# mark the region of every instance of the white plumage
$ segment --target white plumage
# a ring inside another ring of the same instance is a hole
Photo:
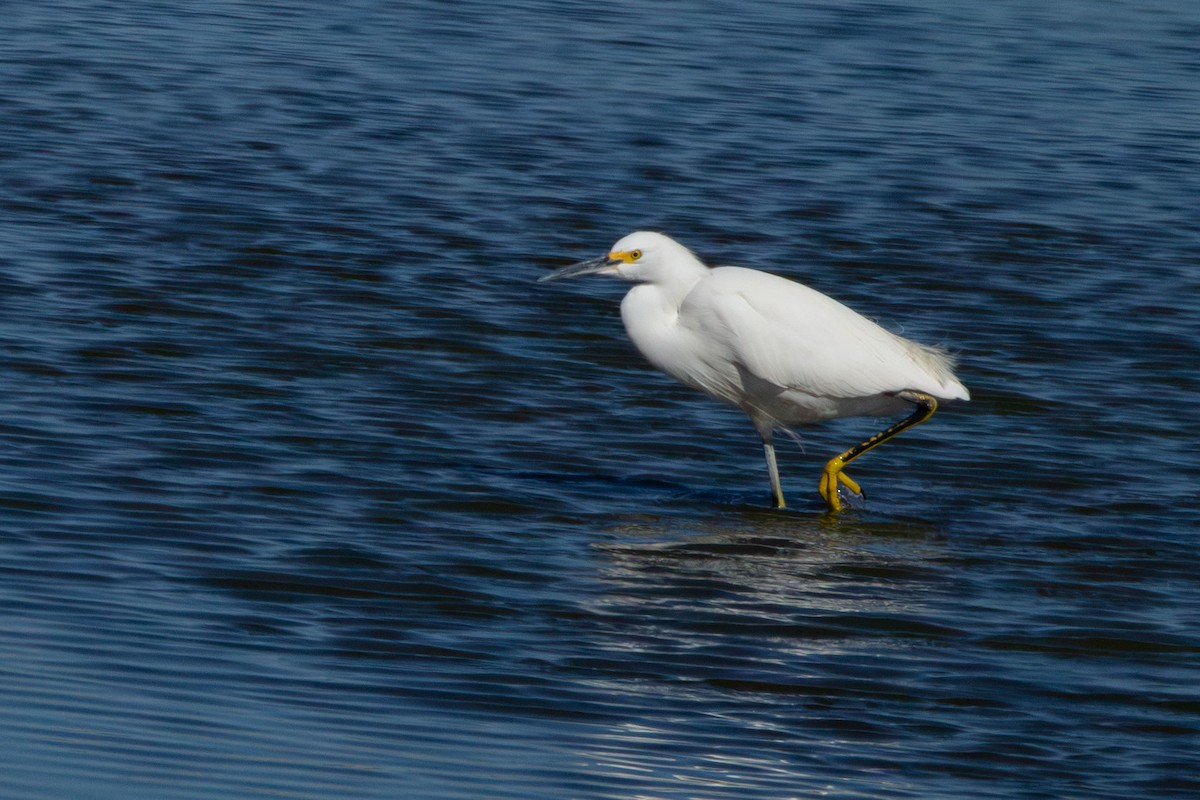
[[[784,507],[772,443],[773,430],[847,416],[897,414],[917,406],[915,414],[828,462],[820,489],[832,511],[840,509],[839,482],[860,495],[862,490],[841,471],[847,462],[903,430],[927,419],[936,408],[936,400],[969,399],[969,391],[954,377],[952,360],[941,350],[912,342],[888,331],[835,300],[801,284],[767,273],[735,266],[708,268],[683,245],[661,234],[642,231],[625,236],[605,256],[565,267],[541,278],[545,280],[591,273],[611,274],[636,283],[621,302],[621,316],[631,340],[650,363],[683,383],[745,410],[763,439],[776,507]]]

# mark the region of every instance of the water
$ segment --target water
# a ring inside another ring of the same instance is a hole
[[[6,798],[1099,798],[1194,797],[1200,794],[1200,570],[1196,566],[1200,333],[1200,18],[1192,2],[1118,3],[624,3],[241,3],[79,2],[10,8],[0,38],[0,444],[0,795]],[[774,269],[833,294],[912,338],[952,345],[974,398],[864,458],[854,473],[871,494],[867,506],[830,519],[814,493],[822,460],[879,427],[861,418],[805,431],[779,454],[791,510],[770,512],[759,443],[745,419],[649,370],[625,341],[615,309],[622,287],[601,279],[538,287],[535,278],[643,226],[665,230],[714,260]]]

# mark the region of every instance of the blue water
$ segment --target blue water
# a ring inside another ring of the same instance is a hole
[[[66,0],[7,8],[0,46],[0,798],[33,798],[881,798],[1159,798],[1200,796],[1200,457],[1200,378],[1200,12],[1194,2],[630,3],[181,3]],[[788,511],[771,511],[758,439],[745,418],[654,373],[627,344],[615,307],[624,286],[600,278],[537,286],[548,269],[598,254],[633,228],[663,229],[714,262],[750,265],[798,278],[912,338],[953,348],[973,397],[855,463],[869,502],[831,518],[815,492],[821,463],[884,424],[863,418],[805,430],[779,447]]]

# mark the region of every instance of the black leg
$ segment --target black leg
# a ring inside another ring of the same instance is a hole
[[[917,408],[910,416],[890,426],[886,429],[828,461],[824,469],[819,488],[820,493],[827,503],[830,511],[840,511],[841,505],[838,488],[840,483],[846,485],[854,494],[863,495],[861,487],[842,471],[853,460],[906,430],[929,419],[937,409],[937,400],[928,394],[913,392],[903,392],[896,396],[916,404]]]

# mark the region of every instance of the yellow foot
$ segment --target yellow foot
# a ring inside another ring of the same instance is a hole
[[[856,482],[843,472],[846,463],[838,456],[830,460],[825,466],[819,485],[819,492],[827,504],[830,511],[840,511],[842,506],[839,490],[839,483],[844,485],[855,495],[862,496],[862,489]]]

